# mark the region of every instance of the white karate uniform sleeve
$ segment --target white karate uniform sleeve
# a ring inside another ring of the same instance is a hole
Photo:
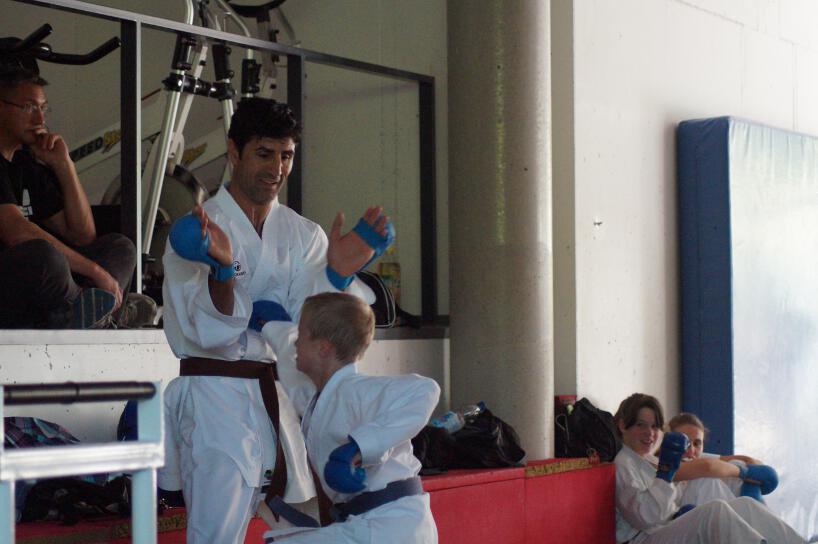
[[[377,398],[370,398],[369,402],[379,402],[376,418],[352,430],[349,434],[359,446],[364,466],[381,464],[386,460],[391,449],[398,444],[412,439],[426,424],[439,398],[440,388],[434,380],[416,375],[396,376],[387,383],[383,390],[378,392]]]
[[[627,446],[624,446],[615,459],[616,469],[616,502],[617,510],[628,524],[637,530],[644,531],[667,523],[678,510],[681,493],[677,486],[655,477],[655,470],[649,462],[642,458]]]
[[[184,345],[187,347],[194,346],[201,348],[202,353],[191,353],[185,348],[186,353],[176,353],[177,357],[199,355],[235,360],[243,358],[247,349],[247,327],[252,309],[252,302],[243,288],[236,281],[234,285],[234,306],[232,315],[224,315],[213,305],[208,286],[209,267],[205,264],[191,261],[179,257],[168,244],[163,261],[166,278],[163,287],[163,295],[178,311],[166,313],[166,319],[169,323],[171,334],[181,335],[186,342],[171,342],[172,347]]]

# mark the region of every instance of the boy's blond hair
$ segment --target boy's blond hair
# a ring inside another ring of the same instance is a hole
[[[300,320],[313,339],[327,339],[335,347],[337,359],[344,363],[352,363],[362,358],[374,335],[375,318],[371,308],[362,300],[355,296],[343,293],[322,293],[307,298],[304,303]]]

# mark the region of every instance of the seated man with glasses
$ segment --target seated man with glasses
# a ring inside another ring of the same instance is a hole
[[[86,328],[111,326],[121,315],[122,299],[134,272],[136,253],[134,244],[122,234],[110,234],[98,237],[87,197],[80,183],[66,144],[60,135],[50,132],[44,121],[49,108],[44,90],[46,81],[40,77],[36,61],[32,56],[18,53],[0,53],[0,197],[0,328]]]

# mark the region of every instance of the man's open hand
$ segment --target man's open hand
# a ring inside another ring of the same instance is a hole
[[[327,264],[341,276],[350,276],[355,273],[368,263],[375,254],[375,250],[371,247],[355,232],[351,230],[342,236],[341,231],[344,221],[344,214],[339,212],[336,216],[331,229],[327,254]],[[381,206],[374,206],[367,209],[361,218],[382,236],[386,238],[388,217],[381,214],[383,210]]]
[[[229,265],[233,262],[231,242],[229,238],[219,226],[210,220],[208,215],[201,206],[196,206],[191,213],[199,219],[202,226],[201,235],[203,240],[209,233],[210,245],[208,249],[208,255],[222,265]]]

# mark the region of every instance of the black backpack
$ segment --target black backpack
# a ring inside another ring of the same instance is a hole
[[[375,292],[376,299],[372,306],[373,311],[375,315],[377,328],[390,328],[394,326],[397,318],[395,300],[391,290],[384,283],[380,276],[376,273],[365,270],[357,272],[357,277]]]
[[[564,458],[569,457],[586,457],[593,458],[598,457],[601,462],[611,462],[621,448],[621,441],[615,425],[613,416],[608,412],[598,409],[585,397],[574,403],[573,410],[570,414],[558,414],[555,419],[555,456]]]
[[[452,434],[444,429],[427,425],[412,440],[414,454],[421,462],[422,466],[421,475],[428,474],[454,469],[467,468],[521,467],[525,465],[525,451],[521,448],[519,437],[513,427],[493,414],[490,410],[484,409],[481,413],[467,421],[462,429]]]
[[[371,288],[377,298],[371,306],[375,315],[376,321],[376,328],[391,328],[397,326],[406,326],[414,328],[419,328],[422,324],[421,317],[410,314],[401,308],[396,302],[393,293],[385,284],[379,274],[366,270],[361,270],[356,275],[361,281]]]
[[[113,515],[125,517],[130,514],[130,481],[126,476],[120,476],[102,485],[75,478],[57,478],[38,481],[29,491],[26,497],[20,521],[25,522],[56,518],[64,525],[74,525],[81,520]]]

